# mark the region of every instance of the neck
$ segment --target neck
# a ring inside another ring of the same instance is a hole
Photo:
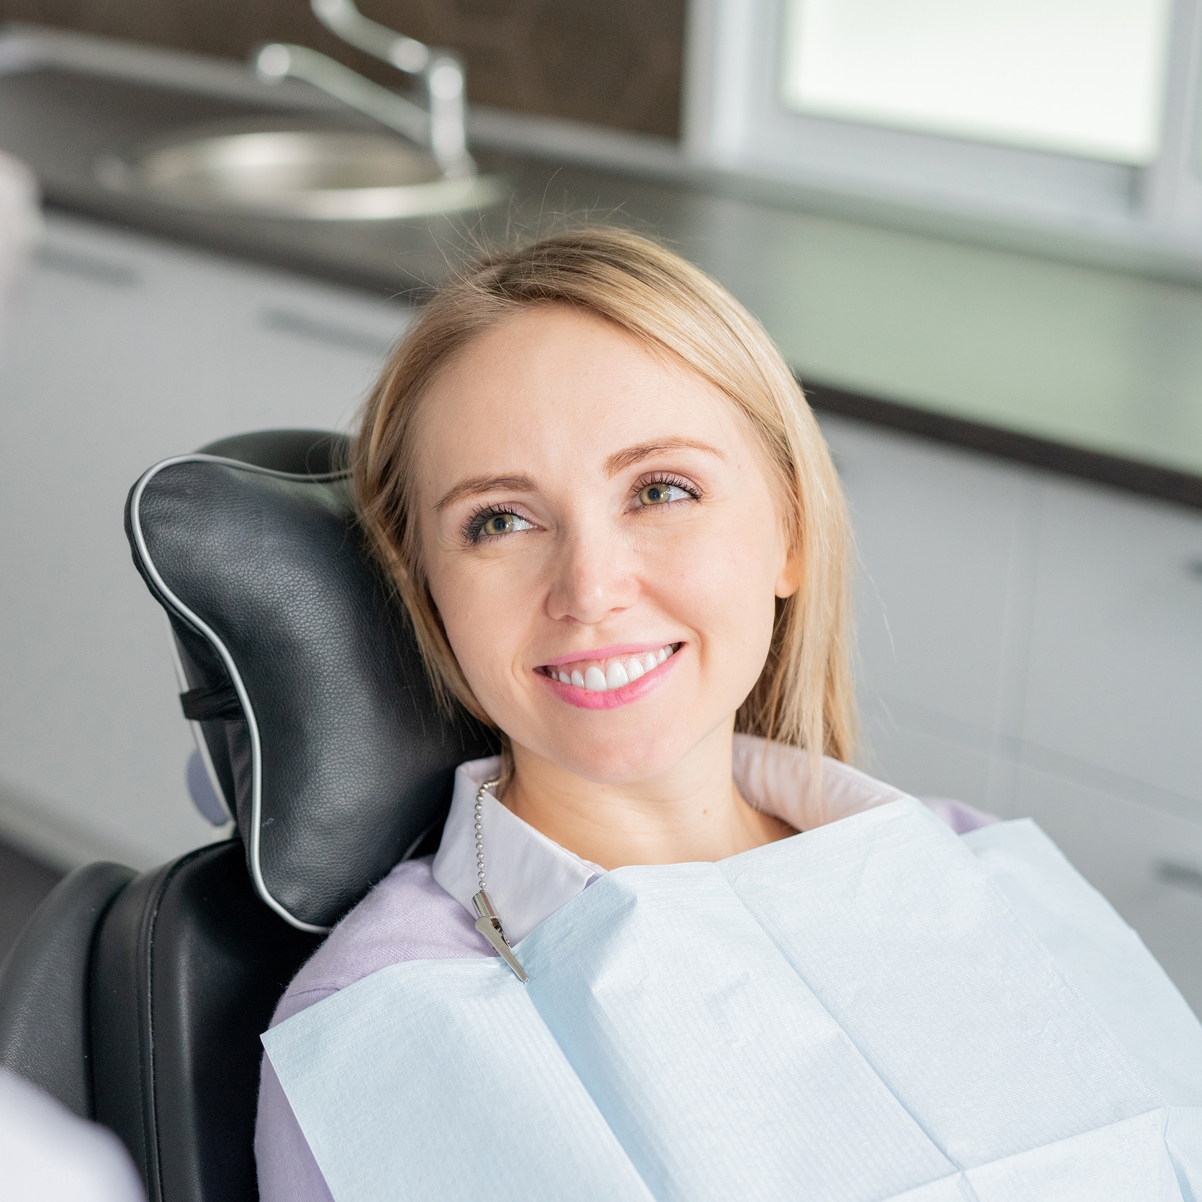
[[[504,790],[503,803],[516,815],[561,846],[608,870],[626,865],[716,861],[796,833],[783,821],[754,809],[742,798],[733,779],[733,718],[701,741],[678,765],[654,777],[634,782],[600,784],[584,779],[529,750],[514,745],[514,773]]]

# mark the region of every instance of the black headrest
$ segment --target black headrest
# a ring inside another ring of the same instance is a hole
[[[170,617],[189,690],[183,696],[185,715],[199,723],[213,775],[237,820],[252,878],[263,900],[295,926],[314,931],[331,925],[401,858],[437,843],[457,763],[496,751],[488,731],[462,713],[451,720],[438,712],[403,608],[368,553],[353,514],[345,438],[318,431],[271,431],[233,438],[153,466],[133,486],[126,506],[126,528],[137,568]]]

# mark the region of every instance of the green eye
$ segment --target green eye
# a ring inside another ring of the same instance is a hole
[[[507,534],[514,530],[514,515],[505,513],[498,513],[489,517],[485,522],[482,528],[482,533],[487,536],[495,536]]]
[[[516,532],[534,529],[532,522],[514,513],[501,511],[494,511],[473,517],[465,528],[464,535],[468,542],[478,543],[483,540],[499,538]]]
[[[682,488],[663,482],[653,482],[643,487],[637,495],[640,505],[648,507],[660,506],[684,498],[687,494]]]

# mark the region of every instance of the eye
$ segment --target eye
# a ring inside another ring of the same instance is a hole
[[[510,533],[514,529],[515,523],[514,515],[498,513],[488,517],[481,527],[481,533],[486,536],[495,536]]]
[[[662,480],[646,483],[637,494],[638,504],[642,507],[654,507],[661,506],[689,498],[696,499],[695,495],[681,486],[669,481]]]
[[[468,525],[466,533],[469,541],[476,542],[534,528],[532,523],[512,512],[491,510],[473,516]]]

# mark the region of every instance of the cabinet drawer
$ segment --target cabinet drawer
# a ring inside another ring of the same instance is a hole
[[[1202,801],[1202,513],[1073,482],[1047,481],[1043,491],[1032,619],[1027,695],[1022,735],[1025,741],[1186,797]]]
[[[1062,779],[1045,772],[1025,766],[1019,769],[1016,812],[1034,818],[1077,868],[1109,901],[1138,933],[1180,989],[1196,1013],[1202,1015],[1202,806],[1196,822],[1126,798]]]

